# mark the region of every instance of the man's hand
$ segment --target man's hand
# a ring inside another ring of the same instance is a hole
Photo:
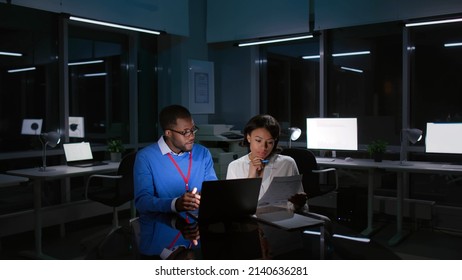
[[[180,197],[176,200],[175,206],[178,212],[186,211],[190,211],[198,209],[200,204],[200,200],[201,196],[197,193],[197,188],[194,188],[191,192],[187,192],[185,193]]]

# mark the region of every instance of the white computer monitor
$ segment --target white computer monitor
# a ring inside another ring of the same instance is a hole
[[[306,129],[307,138],[307,149],[324,150],[351,150],[355,151],[358,150],[357,125],[357,118],[306,118],[307,130]]]
[[[426,153],[435,153],[458,154],[462,154],[462,123],[427,123],[426,128],[425,149]]]

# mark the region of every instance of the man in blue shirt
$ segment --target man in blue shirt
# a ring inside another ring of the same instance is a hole
[[[201,186],[203,181],[218,180],[213,167],[213,160],[208,149],[201,145],[194,143],[196,133],[198,129],[195,125],[190,112],[185,107],[178,105],[171,105],[162,109],[159,115],[160,126],[164,132],[157,142],[144,148],[137,153],[134,169],[135,199],[136,208],[140,213],[157,212],[178,212],[195,210],[199,207]]]

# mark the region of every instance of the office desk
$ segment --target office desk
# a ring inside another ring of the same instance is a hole
[[[329,167],[351,169],[356,169],[363,170],[367,171],[368,175],[367,203],[367,228],[360,233],[365,236],[369,236],[376,230],[373,226],[373,200],[374,178],[377,170],[380,166],[380,162],[375,162],[371,159],[355,159],[348,161],[339,158],[331,159],[321,158],[317,158],[317,162],[319,166],[324,167]]]
[[[219,221],[211,223],[192,223],[183,214],[151,213],[140,215],[139,221],[138,249],[142,258],[149,258],[158,259],[173,251],[169,259],[268,259],[272,258],[283,259],[324,259],[325,248],[324,243],[324,227],[319,225],[310,227],[320,232],[321,236],[303,234],[303,230],[289,231],[264,223],[260,222],[253,218]],[[180,247],[181,252],[173,250]]]
[[[375,230],[373,226],[373,198],[374,180],[375,172],[378,170],[397,172],[397,196],[396,211],[397,215],[396,219],[397,227],[396,234],[389,241],[389,245],[393,246],[399,243],[404,237],[402,225],[403,219],[404,187],[405,181],[408,173],[452,174],[458,174],[462,175],[462,165],[453,165],[442,163],[427,162],[407,161],[402,164],[400,161],[389,161],[375,162],[370,159],[354,159],[351,161],[346,161],[337,157],[334,161],[323,158],[319,158],[318,165],[322,167],[329,167],[367,170],[368,172],[367,210],[367,228],[362,233],[363,235],[368,236],[372,234]]]
[[[52,166],[48,167],[46,171],[39,171],[39,168],[34,168],[14,170],[7,171],[7,173],[29,178],[33,182],[34,194],[34,218],[35,226],[34,224],[35,247],[35,257],[40,258],[46,258],[48,257],[42,253],[42,222],[41,211],[42,207],[41,196],[41,191],[42,185],[45,181],[66,178],[85,176],[97,173],[111,173],[117,171],[119,164],[118,162],[110,162],[106,165],[96,166],[83,168],[67,166],[67,165]]]
[[[380,168],[384,170],[395,172],[398,174],[397,179],[397,207],[396,211],[397,215],[397,231],[394,237],[389,240],[389,245],[393,246],[397,244],[405,237],[402,226],[403,216],[404,192],[404,187],[408,173],[418,173],[441,174],[451,174],[462,175],[462,165],[456,165],[441,163],[429,162],[407,161],[402,164],[398,161],[385,161],[380,164]]]
[[[17,185],[24,182],[27,182],[29,179],[25,177],[9,175],[4,174],[0,174],[0,187],[5,187]]]

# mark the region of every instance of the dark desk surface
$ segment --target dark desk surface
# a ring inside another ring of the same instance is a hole
[[[299,231],[287,231],[262,223],[250,218],[245,220],[217,222],[200,226],[185,219],[184,215],[155,213],[147,215],[141,215],[139,221],[140,228],[139,239],[139,252],[145,257],[160,258],[161,252],[167,248],[171,250],[176,247],[180,247],[181,253],[176,258],[211,259],[320,259],[320,236],[308,236]],[[175,228],[181,228],[181,231]]]
[[[172,255],[177,259],[213,259],[217,260],[230,259],[324,259],[397,259],[398,257],[388,250],[372,242],[368,243],[363,243],[345,239],[333,238],[327,243],[326,254],[322,257],[320,248],[321,242],[319,235],[306,234],[301,231],[288,231],[251,219],[236,221],[219,222],[207,225],[189,224],[182,215],[154,213],[140,216],[139,221],[140,228],[138,249],[141,258],[159,259],[162,252],[168,248],[171,252],[175,247],[179,247]],[[315,232],[321,230],[319,226],[311,228]],[[346,233],[351,234],[346,228]],[[183,228],[181,231],[175,228]]]

